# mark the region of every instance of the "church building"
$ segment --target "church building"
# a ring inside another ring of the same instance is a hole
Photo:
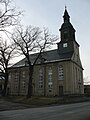
[[[60,30],[59,28],[60,36],[60,41],[61,42],[57,43],[57,49],[51,50],[52,51],[47,51],[42,54],[43,58],[43,62],[39,62],[41,61],[39,59],[37,63],[34,67],[33,79],[32,88],[33,95],[38,96],[59,96],[71,94],[82,94],[84,93],[83,78],[83,68],[81,62],[79,53],[79,49],[80,45],[78,43],[75,38],[75,30],[73,26],[70,21],[70,17],[68,13],[66,7],[64,12],[63,19],[63,25],[62,23]],[[9,69],[9,81],[8,85],[9,89],[9,94],[14,95],[27,95],[28,87],[28,66],[26,63],[26,58],[23,59],[11,67]],[[33,54],[32,57],[33,60],[36,54]]]

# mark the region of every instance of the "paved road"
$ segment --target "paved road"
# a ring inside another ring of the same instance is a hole
[[[54,106],[50,107],[36,108],[31,108],[19,110],[5,111],[0,112],[0,120],[90,120],[90,102],[85,102],[83,103],[70,104],[66,105]]]

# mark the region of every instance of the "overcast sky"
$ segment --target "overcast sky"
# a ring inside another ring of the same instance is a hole
[[[67,6],[68,14],[69,12],[71,22],[74,27],[76,31],[76,40],[80,45],[80,55],[82,63],[84,70],[84,77],[87,78],[88,81],[90,81],[90,0],[15,0],[15,3],[18,8],[25,11],[24,13],[24,17],[22,19],[22,23],[25,25],[31,25],[39,27],[48,27],[50,32],[53,34],[58,35],[59,35],[59,29],[62,23],[63,23],[63,19],[62,17],[64,13],[65,4]]]

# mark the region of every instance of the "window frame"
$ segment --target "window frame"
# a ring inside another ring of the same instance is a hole
[[[67,43],[63,43],[63,48],[66,48],[68,46]]]
[[[64,80],[64,70],[62,65],[58,65],[58,80]]]

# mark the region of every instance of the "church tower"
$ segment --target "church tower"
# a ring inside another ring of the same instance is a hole
[[[64,87],[65,85],[64,90],[64,92],[65,90],[67,94],[69,92],[71,94],[82,94],[84,93],[83,88],[83,69],[80,58],[79,51],[79,46],[80,46],[76,40],[75,37],[75,30],[73,26],[70,21],[70,17],[66,8],[65,6],[65,9],[63,17],[63,25],[62,23],[60,30],[59,28],[60,34],[60,39],[61,39],[59,43],[57,44],[58,48],[58,53],[60,57],[60,59],[64,60],[63,61],[65,72],[64,71],[65,75],[64,73],[65,78]]]
[[[65,53],[69,53],[74,52],[75,48],[74,50],[74,45],[75,43],[78,49],[79,45],[76,41],[75,38],[75,30],[73,26],[70,22],[70,17],[68,13],[66,7],[65,10],[63,18],[63,22],[64,20],[63,25],[62,23],[60,30],[59,28],[61,39],[60,43],[58,43],[58,49],[60,50],[59,53],[61,54]]]

